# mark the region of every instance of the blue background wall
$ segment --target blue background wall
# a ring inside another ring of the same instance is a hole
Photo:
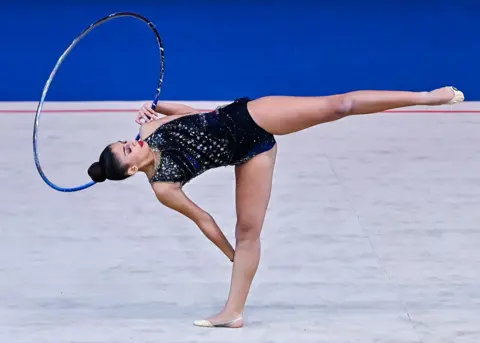
[[[242,96],[254,97],[271,94],[304,95],[324,95],[358,89],[396,89],[423,90],[451,84],[463,89],[468,100],[480,100],[480,89],[477,85],[477,65],[480,60],[480,25],[478,21],[480,5],[468,0],[447,1],[411,0],[264,1],[260,0],[212,1],[64,1],[4,1],[1,6],[2,20],[0,24],[2,81],[0,85],[0,101],[38,100],[45,82],[58,57],[78,33],[96,19],[116,11],[137,11],[155,22],[165,42],[166,50],[166,73],[162,98],[170,100],[228,100]],[[48,100],[137,100],[150,98],[154,91],[158,73],[158,54],[154,38],[146,25],[133,19],[119,19],[109,23],[92,32],[69,56],[52,85]]]

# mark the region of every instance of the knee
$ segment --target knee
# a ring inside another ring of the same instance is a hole
[[[354,113],[354,99],[348,94],[341,94],[343,95],[334,96],[332,100],[332,104],[331,105],[335,114],[335,115],[339,117],[339,119],[350,115]]]
[[[235,235],[236,237],[237,242],[240,242],[257,241],[260,237],[261,226],[255,224],[248,221],[238,221],[236,225]]]

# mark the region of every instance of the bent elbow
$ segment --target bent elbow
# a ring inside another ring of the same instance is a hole
[[[207,212],[202,212],[202,213],[198,215],[195,221],[196,224],[200,227],[208,226],[215,223],[215,221],[213,217]]]

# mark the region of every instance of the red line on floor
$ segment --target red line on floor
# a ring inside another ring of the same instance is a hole
[[[137,112],[137,109],[100,109],[57,109],[43,110],[41,114],[67,113],[116,113],[128,113]],[[405,113],[428,114],[450,113],[455,114],[476,114],[480,113],[480,110],[416,110],[413,109],[409,110],[391,110],[383,112],[385,113]],[[37,112],[34,110],[12,109],[13,110],[0,109],[0,114],[34,114]]]
[[[50,114],[57,113],[92,113],[101,112],[105,113],[124,112],[135,112],[139,110],[132,109],[53,109],[49,110],[42,110],[42,114],[47,113],[52,113]],[[0,113],[5,114],[11,113],[14,114],[18,113],[27,114],[35,114],[37,110],[26,110],[18,109],[12,110],[0,109]]]

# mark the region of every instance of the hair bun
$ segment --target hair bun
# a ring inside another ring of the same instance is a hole
[[[103,182],[106,180],[106,174],[103,166],[98,162],[95,162],[89,167],[88,172],[89,175],[93,181],[98,183]]]

